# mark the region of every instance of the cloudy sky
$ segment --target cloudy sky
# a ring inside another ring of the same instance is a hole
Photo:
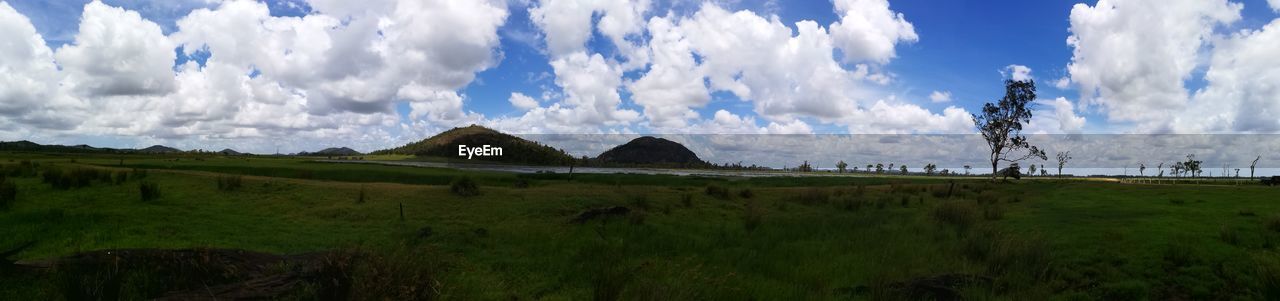
[[[189,149],[233,148],[252,152],[293,152],[340,145],[370,151],[418,140],[455,126],[478,124],[520,134],[571,133],[866,134],[973,133],[970,113],[1003,95],[1002,79],[1036,80],[1041,99],[1029,133],[1280,133],[1280,0],[1101,0],[1097,1],[767,0],[508,0],[321,0],[299,1],[137,0],[83,1],[0,0],[0,139],[127,148],[163,144]]]

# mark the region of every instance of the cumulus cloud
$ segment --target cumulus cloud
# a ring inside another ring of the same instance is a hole
[[[43,38],[38,34],[28,18],[16,11],[7,2],[0,2],[0,40],[7,41],[0,44],[0,118],[7,117],[21,120],[30,117],[33,112],[39,112],[49,100],[60,96],[57,84],[62,78],[54,62],[53,53],[45,44]]]
[[[1187,110],[1178,116],[1177,130],[1183,132],[1234,132],[1273,133],[1280,132],[1280,86],[1280,60],[1277,60],[1276,50],[1280,48],[1280,20],[1275,20],[1260,29],[1242,31],[1216,44],[1205,79],[1208,83],[1206,87],[1196,92]]]
[[[1172,116],[1186,107],[1189,95],[1184,84],[1198,65],[1198,57],[1217,26],[1232,23],[1240,19],[1241,4],[1220,0],[1099,0],[1096,5],[1076,4],[1070,14],[1070,36],[1066,42],[1074,49],[1071,63],[1067,67],[1071,82],[1079,86],[1082,104],[1101,106],[1110,121],[1135,122],[1151,131],[1166,127]]]
[[[830,31],[834,42],[843,53],[845,62],[854,62],[869,61],[883,64],[896,56],[895,46],[901,42],[916,42],[918,38],[913,25],[906,20],[903,14],[891,11],[887,0],[835,0],[834,4],[836,13],[841,16],[840,20],[830,25]]]
[[[1272,9],[1277,12],[1280,12],[1280,0],[1268,0],[1267,2]]]
[[[536,108],[540,106],[537,100],[522,93],[517,92],[510,95],[509,101],[512,105],[512,106],[522,110],[530,110]]]
[[[644,114],[649,120],[651,126],[658,128],[680,128],[686,126],[686,120],[700,117],[691,108],[703,107],[711,100],[704,78],[704,72],[695,60],[689,41],[685,39],[681,30],[666,18],[659,17],[649,20],[648,31],[652,37],[649,43],[653,59],[652,65],[643,77],[627,86],[633,95],[632,100],[644,108]]]
[[[952,96],[951,92],[947,91],[933,91],[929,97],[932,102],[937,103],[943,103],[952,101]]]
[[[1074,104],[1062,96],[1051,100],[1038,99],[1035,103],[1038,108],[1034,111],[1032,121],[1024,129],[1024,133],[1037,134],[1080,134],[1087,119],[1077,115]]]
[[[163,34],[159,25],[143,18],[136,12],[109,6],[98,1],[94,1],[85,5],[79,30],[72,45],[65,45],[57,50],[55,57],[66,73],[68,84],[74,86],[87,97],[130,95],[162,95],[172,92],[175,86],[172,68],[175,59],[174,44]]]
[[[541,0],[538,6],[529,9],[531,20],[543,31],[548,52],[553,58],[568,55],[586,50],[586,43],[591,38],[593,30],[598,27],[599,32],[612,41],[632,63],[633,68],[646,63],[641,46],[627,40],[640,33],[645,25],[644,14],[650,7],[650,0],[631,1],[627,0]],[[593,18],[599,15],[598,24],[593,24]]]
[[[1016,65],[1010,65],[1001,70],[1001,74],[1010,79],[1015,81],[1024,82],[1029,81],[1033,79],[1031,75],[1032,70],[1028,66]]]

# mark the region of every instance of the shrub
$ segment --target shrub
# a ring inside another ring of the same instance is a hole
[[[16,184],[3,178],[0,178],[0,210],[9,209],[16,200],[17,193],[17,189]]]
[[[450,185],[450,191],[454,194],[465,197],[477,196],[480,195],[480,190],[476,182],[469,177],[458,177],[453,180]]]
[[[946,198],[949,194],[950,188],[945,186],[933,186],[931,191],[931,195],[935,198],[940,199]]]
[[[161,195],[159,186],[155,183],[149,182],[143,182],[139,184],[141,200],[144,202],[149,202],[158,199]]]
[[[965,230],[977,222],[977,210],[972,202],[955,201],[953,202],[944,202],[933,210],[932,217],[937,221],[943,224],[955,226],[960,230]]]
[[[238,189],[242,187],[242,176],[238,175],[232,175],[228,176],[217,176],[217,186],[219,190],[226,191],[233,191]]]
[[[705,192],[709,196],[721,199],[726,200],[730,199],[730,193],[729,189],[719,185],[711,184],[706,187]]]
[[[754,194],[752,190],[748,188],[745,188],[739,192],[739,197],[746,199],[751,199],[754,195]]]

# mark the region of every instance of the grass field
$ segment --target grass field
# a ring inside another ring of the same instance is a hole
[[[95,250],[223,248],[286,254],[341,250],[372,254],[366,268],[352,269],[356,292],[393,291],[392,299],[711,300],[874,299],[941,299],[950,292],[974,300],[1278,300],[1280,289],[1280,190],[1259,186],[1148,185],[1066,180],[1031,180],[1011,183],[925,178],[720,178],[630,175],[530,175],[355,164],[315,163],[303,159],[195,157],[113,157],[0,154],[0,164],[11,170],[28,160],[37,174],[7,176],[17,189],[16,200],[0,213],[0,251],[35,241],[12,259],[38,262]],[[35,273],[0,270],[0,300],[76,299],[121,285],[120,299],[148,299],[166,291],[155,277],[132,277],[94,282],[57,268]],[[86,187],[57,189],[40,176],[48,170],[90,169],[130,174],[126,181],[93,179]],[[616,206],[628,207],[628,214],[571,223],[581,212]],[[465,197],[452,192],[450,183],[462,177],[476,180],[481,195]],[[140,195],[141,182],[159,186],[160,197],[145,202]],[[285,298],[312,299],[320,292],[304,289]],[[369,285],[377,280],[391,281],[393,285]]]

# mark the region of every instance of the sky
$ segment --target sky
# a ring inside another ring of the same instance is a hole
[[[310,151],[344,145],[366,152],[417,141],[453,127],[478,124],[515,134],[974,134],[970,114],[1003,96],[1003,80],[1034,80],[1038,89],[1035,116],[1024,132],[1035,134],[1276,134],[1280,127],[1280,0],[1101,0],[1097,1],[755,0],[508,0],[444,1],[434,0],[302,1],[135,0],[83,1],[0,0],[0,123],[0,140],[129,148],[163,144],[186,149],[233,149],[258,153]]]

